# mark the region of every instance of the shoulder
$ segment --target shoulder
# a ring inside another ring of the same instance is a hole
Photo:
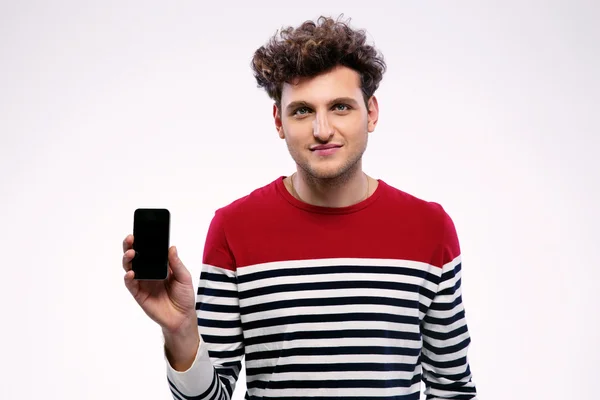
[[[407,227],[418,236],[419,234],[432,240],[436,243],[442,243],[446,242],[457,243],[455,226],[451,217],[444,207],[439,201],[429,200],[423,198],[399,189],[383,182],[386,202],[383,202],[386,213],[386,220],[393,224]]]
[[[260,215],[262,211],[267,211],[275,207],[279,200],[278,190],[283,177],[279,177],[274,180],[253,190],[249,193],[232,201],[216,210],[213,218],[222,223],[234,221],[243,222],[249,217]]]
[[[420,237],[429,242],[434,251],[433,263],[440,267],[453,260],[459,259],[460,253],[460,246],[455,226],[453,219],[439,201],[426,200],[386,184],[385,189],[388,201],[388,210],[400,210],[393,214],[399,217],[391,223],[407,225],[413,237]]]
[[[402,210],[404,215],[410,215],[421,221],[427,221],[439,226],[439,224],[444,224],[449,217],[443,206],[437,201],[428,200],[393,186],[382,180],[379,180],[382,191],[385,195],[386,202],[384,204],[390,208],[397,210]]]
[[[206,238],[204,252],[204,263],[220,266],[225,269],[234,270],[236,262],[231,245],[236,243],[235,237],[245,237],[256,233],[256,229],[263,223],[266,213],[278,201],[277,185],[282,178],[279,178],[254,190],[246,195],[236,199],[228,204],[216,209],[210,222]]]

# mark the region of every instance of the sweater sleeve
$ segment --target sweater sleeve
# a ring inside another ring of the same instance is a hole
[[[441,269],[440,281],[433,300],[424,318],[422,331],[423,337],[422,365],[423,369],[423,380],[426,386],[425,394],[427,400],[444,399],[477,400],[476,387],[472,380],[472,376],[467,356],[468,349],[471,340],[467,325],[461,291],[461,270],[462,266],[460,248],[454,224],[449,215],[439,206],[442,212],[442,236],[434,261]]]
[[[201,340],[194,363],[187,371],[175,371],[165,357],[167,364],[167,379],[174,400],[228,400],[232,397],[242,366],[242,360],[244,356],[244,346],[240,318],[235,261],[228,246],[223,224],[222,210],[218,210],[212,220],[208,231],[204,249],[202,269],[197,292],[196,311]]]

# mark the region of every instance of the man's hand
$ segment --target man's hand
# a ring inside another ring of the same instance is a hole
[[[179,258],[175,246],[169,247],[168,260],[169,267],[167,278],[163,281],[153,281],[135,280],[132,268],[132,260],[136,254],[133,248],[134,235],[128,235],[123,241],[123,253],[122,264],[125,271],[124,281],[127,288],[135,300],[149,317],[161,326],[165,337],[165,345],[168,358],[174,369],[185,370],[191,365],[195,357],[200,339],[198,330],[195,307],[195,296],[193,283],[189,272]]]

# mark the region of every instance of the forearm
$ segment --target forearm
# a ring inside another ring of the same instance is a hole
[[[165,353],[167,358],[173,369],[180,372],[188,370],[194,362],[200,342],[200,337],[197,324],[194,318],[193,324],[192,322],[188,323],[181,329],[176,332],[168,332],[163,330]]]
[[[451,262],[447,263],[444,267],[438,291],[424,318],[422,331],[423,337],[422,363],[423,367],[423,378],[427,386],[425,393],[427,399],[448,399],[452,398],[471,399],[476,399],[477,394],[475,384],[473,383],[468,358],[468,351],[471,340],[467,325],[461,290],[461,267],[460,258],[456,258]]]

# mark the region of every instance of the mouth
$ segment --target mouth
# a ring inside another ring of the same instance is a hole
[[[343,146],[334,144],[329,144],[327,145],[322,145],[311,148],[311,151],[320,156],[324,156],[334,154]]]

